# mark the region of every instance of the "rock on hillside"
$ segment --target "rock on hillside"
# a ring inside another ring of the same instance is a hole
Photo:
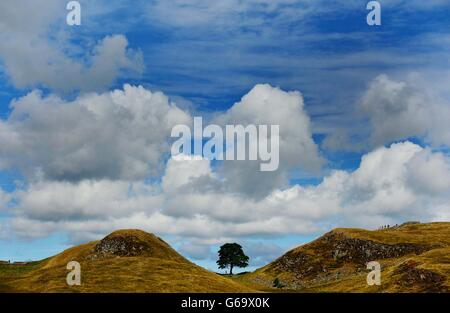
[[[426,251],[433,249],[434,246],[430,245],[410,243],[386,244],[377,242],[370,240],[347,237],[344,233],[334,232],[330,232],[313,242],[304,247],[295,249],[288,252],[270,265],[270,270],[277,272],[282,272],[286,271],[295,274],[297,278],[313,276],[331,269],[341,267],[345,264],[351,263],[357,267],[365,267],[366,263],[371,261],[392,258],[396,258],[410,254],[420,254]]]
[[[94,247],[93,252],[89,257],[93,258],[102,257],[127,257],[142,256],[169,259],[182,259],[182,256],[180,255],[174,250],[164,241],[160,238],[152,234],[150,234],[140,230],[120,230],[112,233],[101,240]]]
[[[403,263],[396,267],[394,271],[394,275],[399,275],[396,284],[402,289],[408,289],[414,287],[420,292],[449,292],[450,290],[444,285],[447,277],[431,270],[420,268],[421,262],[410,260]]]
[[[393,290],[398,291],[406,290],[423,291],[445,291],[450,282],[450,267],[445,265],[449,261],[443,259],[444,252],[450,245],[450,223],[440,223],[420,224],[414,223],[392,229],[369,231],[358,229],[336,229],[309,243],[291,250],[270,264],[246,276],[244,280],[267,287],[272,286],[274,279],[278,278],[286,289],[305,289],[321,291],[367,291],[365,276],[368,272],[365,264],[371,261],[379,261],[382,267],[386,284],[383,286],[385,291]],[[431,255],[434,257],[422,258],[422,255]],[[432,251],[441,251],[433,255]]]

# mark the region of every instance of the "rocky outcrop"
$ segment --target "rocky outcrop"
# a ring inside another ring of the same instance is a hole
[[[412,290],[416,292],[450,292],[449,288],[444,285],[446,277],[440,274],[427,269],[417,268],[421,264],[417,262],[410,261],[402,264],[394,271],[394,274],[401,276],[397,279],[396,284],[403,288],[401,290]]]
[[[250,282],[268,288],[273,288],[275,278],[287,289],[310,292],[449,292],[450,282],[448,263],[448,257],[450,253],[450,222],[428,223],[408,222],[398,226],[369,231],[364,229],[346,228],[338,228],[309,243],[292,249],[276,260],[244,278]],[[367,264],[372,261],[378,261],[381,267],[381,285],[367,285],[367,275],[372,272],[374,268],[367,268]]]
[[[108,236],[101,240],[94,248],[94,252],[99,254],[121,256],[139,256],[144,254],[144,252],[151,252],[151,247],[147,244],[136,237],[132,235],[127,236]]]
[[[88,255],[88,259],[92,259],[112,257],[134,257],[141,256],[157,258],[161,258],[166,260],[171,259],[183,260],[183,258],[165,242],[155,235],[136,230],[120,230],[112,233],[98,242],[93,249],[91,254]]]
[[[330,271],[341,267],[345,264],[352,264],[357,268],[365,268],[366,263],[372,261],[399,257],[411,254],[420,254],[434,248],[433,246],[408,243],[389,244],[381,243],[369,240],[349,237],[342,233],[330,232],[312,243],[294,250],[290,251],[271,264],[270,269],[276,273],[288,272],[293,273],[297,279],[304,279],[310,277],[317,277],[320,273],[322,276]],[[332,275],[336,276],[336,272]]]
[[[351,261],[358,264],[365,264],[370,261],[391,258],[395,258],[410,254],[420,254],[434,248],[433,246],[408,243],[389,244],[379,243],[374,241],[355,238],[350,238],[338,233],[332,233],[323,237],[322,240],[324,247],[330,251],[330,255],[336,262]]]

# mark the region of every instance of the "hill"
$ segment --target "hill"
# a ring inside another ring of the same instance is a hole
[[[121,230],[112,233],[101,240],[92,242],[71,248],[53,257],[38,262],[34,262],[23,265],[0,264],[0,291],[5,292],[247,292],[252,290],[217,274],[208,271],[192,263],[180,255],[165,242],[157,236],[138,230]],[[66,266],[69,261],[78,261],[81,266],[81,286],[67,286],[66,281],[67,270]]]
[[[236,279],[242,283],[261,290],[272,291],[335,292],[450,292],[450,223],[430,223],[426,224],[410,223],[397,227],[373,231],[358,229],[335,229],[312,242],[289,251],[278,259],[264,267]],[[367,286],[366,279],[368,272],[365,265],[371,261],[378,261],[381,265],[381,278],[382,282],[380,286]],[[282,288],[273,288],[273,282],[277,277]]]
[[[256,291],[279,292],[450,292],[450,223],[408,223],[397,227],[373,231],[358,229],[335,229],[307,244],[292,249],[271,263],[253,272],[235,276],[231,279],[208,271],[192,263],[179,254],[159,237],[139,230],[122,230],[114,232],[101,240],[70,248],[57,255],[41,261],[22,264],[0,264],[0,292],[252,292]],[[71,261],[77,261],[81,264],[82,274],[82,285],[72,287],[66,286],[67,263]],[[378,261],[381,265],[381,286],[367,286],[366,279],[368,272],[366,264],[371,261]],[[273,282],[277,277],[281,288],[273,288]]]

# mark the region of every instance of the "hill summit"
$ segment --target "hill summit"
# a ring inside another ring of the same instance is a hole
[[[253,273],[248,274],[241,279],[252,284],[254,288],[270,288],[275,280],[285,289],[314,292],[314,291],[347,292],[450,292],[450,223],[410,223],[395,227],[372,231],[360,229],[349,229],[339,228],[329,232],[310,243],[292,249],[276,260]],[[381,264],[382,282],[381,286],[368,286],[366,282],[367,271],[366,264],[374,260]]]
[[[81,245],[68,249],[57,255],[41,261],[29,263],[23,266],[7,265],[0,265],[0,291],[15,292],[248,292],[253,290],[212,272],[206,270],[192,263],[179,254],[167,243],[155,235],[139,230],[118,230],[100,240]],[[81,286],[68,286],[65,281],[68,273],[66,266],[70,261],[78,261],[81,266]]]
[[[131,257],[142,256],[165,259],[182,259],[182,257],[164,241],[160,238],[152,234],[136,229],[119,230],[110,234],[98,242],[95,246],[91,257]]]

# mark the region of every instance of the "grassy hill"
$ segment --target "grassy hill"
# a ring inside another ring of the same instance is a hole
[[[251,273],[230,277],[218,275],[208,271],[190,262],[179,254],[161,239],[151,234],[137,230],[125,230],[117,231],[100,240],[71,248],[53,257],[40,261],[20,265],[0,264],[0,292],[252,292],[256,291],[277,292],[450,292],[450,223],[437,223],[419,224],[404,224],[393,228],[371,231],[360,229],[334,229],[312,242],[293,249],[271,263]],[[72,287],[66,286],[67,263],[74,260],[79,261],[82,269],[82,285]],[[367,273],[366,262],[377,261],[381,264],[381,286],[368,286],[366,282]],[[273,288],[273,282],[277,277],[283,288]]]
[[[295,248],[268,265],[252,273],[247,274],[235,279],[244,285],[261,290],[270,291],[335,292],[450,292],[450,223],[436,223],[420,224],[416,223],[382,230],[370,231],[359,229],[336,229],[308,244]],[[381,264],[381,286],[368,286],[366,282],[367,273],[366,262],[377,261]],[[273,288],[273,282],[277,277],[283,288]]]
[[[161,239],[151,234],[137,230],[122,230],[113,233],[101,240],[74,247],[48,259],[23,265],[0,265],[0,292],[247,292],[252,290],[233,281],[204,269],[190,262],[179,254]],[[81,286],[68,287],[66,283],[66,276],[68,272],[66,266],[69,261],[78,261],[81,265]]]

